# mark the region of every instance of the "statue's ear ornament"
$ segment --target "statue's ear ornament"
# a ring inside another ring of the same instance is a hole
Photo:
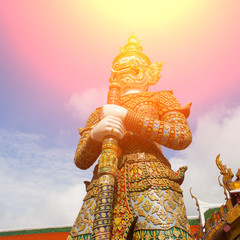
[[[162,67],[164,63],[164,61],[160,61],[162,62],[158,62],[152,63],[146,73],[148,76],[148,84],[151,85],[155,85],[159,80],[161,78],[160,73],[162,69]]]

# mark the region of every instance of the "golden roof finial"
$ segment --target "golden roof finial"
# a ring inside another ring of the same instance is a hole
[[[237,179],[235,180],[239,181],[240,179],[240,169],[238,167],[238,172],[236,174]]]
[[[200,226],[202,226],[203,221],[200,211],[200,207],[198,199],[192,194],[192,186],[189,190],[190,192],[190,196],[191,194],[192,199],[195,199],[197,208],[198,213],[199,211],[199,215],[200,223],[201,223]]]
[[[189,191],[190,191],[190,194],[193,199],[195,199],[198,212],[199,210],[200,211],[198,199],[193,195],[191,189],[192,191],[192,186]],[[199,213],[200,213],[201,212],[199,212]]]
[[[220,153],[216,158],[216,164],[220,171],[220,173],[223,177],[222,181],[224,186],[228,191],[229,192],[233,190],[240,189],[240,182],[239,178],[240,172],[238,171],[236,175],[237,177],[236,181],[232,181],[233,176],[234,178],[234,173],[233,175],[231,168],[227,168],[227,166],[222,164],[222,161],[219,160],[220,156]]]
[[[226,198],[224,199],[228,200],[229,198],[227,191],[227,190],[223,184],[221,183],[220,179],[221,175],[219,175],[218,180],[220,186],[223,187],[224,190],[224,194]]]
[[[230,190],[228,185],[227,183],[231,182],[234,175],[233,174],[231,170],[231,168],[227,168],[227,166],[222,164],[222,161],[220,161],[220,154],[218,154],[218,156],[216,158],[216,164],[220,171],[220,173],[223,177],[223,182],[224,186],[228,191]]]

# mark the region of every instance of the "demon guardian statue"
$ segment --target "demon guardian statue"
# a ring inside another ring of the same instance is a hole
[[[99,162],[95,169],[93,179],[87,186],[87,193],[83,201],[82,207],[70,233],[68,239],[78,240],[87,239],[161,239],[191,239],[187,217],[180,186],[183,181],[187,167],[181,167],[176,173],[172,170],[169,162],[164,156],[161,150],[161,145],[176,150],[186,149],[192,141],[192,136],[186,119],[189,115],[191,103],[182,107],[170,91],[147,92],[149,85],[154,85],[159,80],[163,62],[151,63],[150,59],[143,53],[139,42],[132,33],[127,44],[120,50],[120,54],[114,59],[111,70],[110,84],[108,96],[108,104],[96,109],[89,118],[84,129],[79,130],[81,137],[75,155],[75,164],[81,169],[88,169],[97,159],[101,155]]]

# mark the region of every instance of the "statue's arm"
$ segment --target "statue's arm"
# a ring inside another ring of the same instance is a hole
[[[74,159],[75,165],[81,169],[86,169],[90,167],[96,160],[100,154],[101,152],[101,143],[91,138],[91,131],[98,122],[99,122],[101,109],[96,109],[90,116],[84,128],[80,133],[81,137],[78,144],[75,155]]]
[[[165,113],[159,120],[152,118],[147,117],[143,115],[138,114],[128,109],[124,122],[126,129],[133,132],[147,137],[152,139],[156,142],[164,146],[172,149],[179,150],[184,149],[189,146],[192,140],[192,135],[185,116],[184,114],[178,111],[173,111]]]

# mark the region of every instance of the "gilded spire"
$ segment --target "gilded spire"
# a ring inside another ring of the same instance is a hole
[[[198,199],[193,195],[191,189],[192,191],[192,186],[189,191],[190,191],[190,194],[193,199],[195,199],[198,212],[200,213],[200,209]]]

